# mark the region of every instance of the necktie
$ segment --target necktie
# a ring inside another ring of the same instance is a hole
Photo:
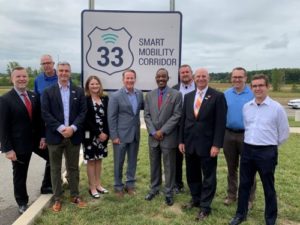
[[[22,93],[21,96],[23,96],[26,108],[28,112],[30,119],[32,119],[32,106],[30,101],[26,93]]]
[[[160,110],[163,100],[163,92],[161,91],[159,91],[158,104],[158,109]]]
[[[202,102],[202,92],[200,92],[199,91],[198,96],[195,103],[194,112],[195,117],[197,117],[199,113],[199,110],[201,106]]]

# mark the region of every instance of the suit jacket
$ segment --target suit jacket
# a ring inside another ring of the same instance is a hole
[[[194,113],[194,101],[196,90],[185,95],[181,121],[180,126],[179,138],[180,142],[185,144],[185,149],[187,154],[191,154],[195,152],[200,156],[209,156],[211,147],[214,146],[221,148],[223,144],[224,133],[225,131],[226,119],[227,107],[225,98],[223,93],[217,91],[209,87],[203,99],[197,118],[195,118]]]
[[[44,90],[42,97],[42,116],[45,122],[46,126],[46,142],[53,145],[56,144],[60,144],[64,138],[57,130],[59,126],[64,124],[64,113],[62,99],[59,87],[59,85],[55,84]],[[82,142],[83,134],[84,122],[87,110],[85,97],[84,94],[83,89],[75,86],[71,82],[70,87],[70,91],[69,114],[69,125],[74,125],[77,127],[77,131],[76,131],[71,138],[71,142],[76,145],[80,144]]]
[[[88,145],[93,141],[93,137],[97,136],[97,138],[100,134],[99,126],[96,122],[96,114],[91,96],[87,96],[86,98],[87,108],[87,112],[85,120],[84,128],[85,132],[89,132],[89,134],[87,138],[85,134],[85,143],[89,144]],[[105,117],[104,118],[102,127],[105,134],[109,135],[108,121],[107,118],[108,98],[108,96],[104,96],[100,98],[104,107],[104,113]],[[108,142],[106,141],[105,141],[106,143]]]
[[[174,89],[167,87],[165,95],[160,109],[158,109],[158,89],[153,90],[146,95],[144,113],[144,117],[148,132],[150,134],[149,139],[149,145],[152,147],[156,147],[159,145],[165,148],[177,148],[178,139],[177,130],[176,128],[180,120],[182,99],[181,93]],[[151,133],[160,129],[164,133],[164,138],[162,141],[158,141],[152,137]]]
[[[136,93],[137,99],[137,110],[135,115],[132,108],[132,106],[127,95],[125,88],[124,87],[111,94],[110,99],[108,105],[108,121],[111,139],[119,138],[121,142],[126,143],[132,143],[135,139],[139,141],[140,137],[140,111],[144,106],[143,94],[140,90],[134,89]]]
[[[25,105],[15,89],[11,89],[10,91],[5,94],[1,98],[1,132],[1,147],[3,152],[7,152],[13,150],[18,154],[30,154],[36,148],[38,148],[40,139],[43,134],[43,124],[41,118],[40,105],[40,101],[38,96],[34,93],[30,91],[26,91],[31,102],[32,108],[32,121],[30,118]]]

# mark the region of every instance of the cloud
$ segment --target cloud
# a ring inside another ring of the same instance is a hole
[[[279,40],[274,40],[266,44],[264,48],[267,49],[272,49],[287,48],[289,43],[289,42],[288,38],[286,34],[282,35]]]

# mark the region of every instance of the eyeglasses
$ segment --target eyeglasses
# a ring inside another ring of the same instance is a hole
[[[233,76],[232,79],[239,80],[243,79],[245,77],[241,76],[236,77],[238,76]]]
[[[45,62],[41,63],[42,66],[47,65],[54,64],[54,62]]]
[[[259,84],[257,85],[251,85],[252,88],[261,88],[267,85],[263,84]]]

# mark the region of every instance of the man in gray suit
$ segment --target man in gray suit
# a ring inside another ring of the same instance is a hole
[[[108,108],[108,121],[111,139],[113,144],[114,156],[114,188],[117,197],[122,198],[125,190],[130,195],[135,195],[135,178],[140,135],[140,117],[139,115],[140,111],[143,107],[143,95],[141,91],[134,88],[134,85],[136,81],[136,72],[130,69],[123,72],[122,76],[124,87],[112,94],[109,101]],[[127,161],[126,184],[122,183],[123,168],[126,152],[127,154]]]
[[[149,151],[151,175],[151,189],[145,198],[145,200],[151,201],[159,192],[162,179],[161,158],[162,155],[163,160],[165,180],[165,203],[170,206],[174,204],[173,197],[173,188],[175,180],[175,165],[177,146],[177,126],[179,122],[181,114],[181,106],[182,98],[180,92],[167,86],[167,83],[169,79],[168,72],[165,68],[159,68],[156,74],[156,80],[158,88],[148,93],[146,96],[145,102],[144,117],[149,135]]]

